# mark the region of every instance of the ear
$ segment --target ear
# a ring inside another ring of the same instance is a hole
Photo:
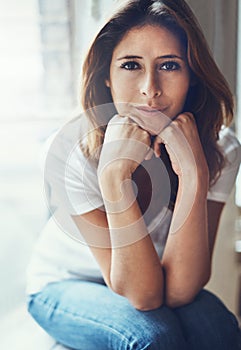
[[[105,81],[105,85],[108,87],[110,87],[110,83],[109,79],[106,79]]]

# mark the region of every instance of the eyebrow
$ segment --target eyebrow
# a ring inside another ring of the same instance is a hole
[[[159,59],[171,59],[175,58],[179,59],[184,60],[184,58],[180,56],[172,54],[167,54],[169,55],[164,55],[156,57]],[[124,56],[116,59],[119,61],[119,60],[128,59],[143,59],[143,57],[135,55],[128,55]]]

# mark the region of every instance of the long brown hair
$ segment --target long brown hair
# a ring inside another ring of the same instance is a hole
[[[196,18],[190,8],[184,0],[129,0],[121,2],[121,5],[97,35],[89,50],[83,66],[82,91],[82,105],[95,131],[89,134],[88,142],[84,149],[85,154],[89,156],[95,154],[94,150],[102,145],[104,136],[105,128],[98,123],[99,116],[96,110],[97,106],[113,102],[109,88],[106,87],[105,82],[109,75],[109,70],[113,52],[116,46],[130,29],[148,24],[158,25],[168,29],[178,37],[185,49],[193,83],[190,87],[186,100],[184,111],[192,112],[195,117],[201,141],[203,147],[210,173],[210,184],[214,183],[218,177],[224,165],[224,158],[217,144],[219,131],[222,125],[229,125],[233,117],[233,98],[227,82],[217,66],[211,54],[204,36]]]

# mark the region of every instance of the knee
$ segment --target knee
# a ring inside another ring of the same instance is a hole
[[[33,298],[34,300],[33,296],[29,296],[26,303],[26,308],[29,314],[32,316],[33,310],[33,305],[34,301]]]
[[[221,300],[211,293],[205,290],[204,289],[197,297],[194,302],[190,304],[177,309],[176,313],[182,325],[184,333],[190,344],[197,349],[229,349],[231,350],[238,349],[237,345],[240,341],[240,337],[241,337],[238,323],[235,317],[226,307]]]
[[[185,349],[186,345],[185,346],[185,341],[183,337],[181,332],[179,332],[168,324],[160,324],[153,328],[150,327],[141,332],[141,334],[135,334],[132,340],[131,339],[126,349],[133,350],[142,350],[146,349],[151,350],[176,350]]]

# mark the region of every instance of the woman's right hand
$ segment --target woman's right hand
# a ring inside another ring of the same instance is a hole
[[[105,137],[100,156],[98,170],[98,174],[102,176],[107,171],[109,176],[116,176],[120,175],[122,179],[130,177],[131,175],[142,161],[147,158],[149,153],[154,151],[150,148],[151,141],[149,133],[140,127],[128,117],[120,117],[119,115],[115,115],[109,122],[105,133]]]

